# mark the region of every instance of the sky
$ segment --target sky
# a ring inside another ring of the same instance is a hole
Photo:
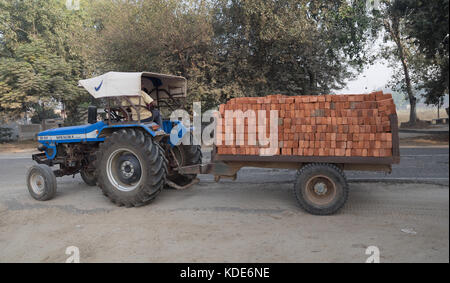
[[[380,90],[384,88],[390,79],[393,73],[393,70],[387,66],[386,62],[381,61],[377,61],[376,63],[365,68],[365,70],[360,74],[356,80],[350,81],[347,83],[347,87],[341,90],[337,91],[337,93],[342,94],[355,94],[371,92],[376,90]]]

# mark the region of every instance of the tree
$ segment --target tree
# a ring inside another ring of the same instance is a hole
[[[48,108],[44,106],[37,104],[34,108],[34,112],[31,118],[31,123],[35,124],[39,124],[44,120],[46,119],[61,118],[60,115],[59,115],[55,113],[53,108]]]
[[[189,101],[202,101],[205,108],[210,108],[233,97],[242,96],[261,96],[273,93],[293,95],[326,93],[343,87],[347,79],[354,77],[367,60],[366,52],[372,37],[371,27],[372,19],[368,12],[365,0],[284,0],[274,1],[252,0],[215,0],[211,1],[195,0],[86,0],[81,2],[81,9],[77,11],[66,10],[62,0],[0,0],[0,108],[5,112],[17,114],[50,103],[61,103],[65,106],[71,121],[77,121],[77,105],[90,99],[86,93],[76,88],[77,80],[113,70],[120,71],[151,71],[185,76],[188,80]]]
[[[18,44],[14,51],[14,56],[3,58],[0,59],[0,80],[4,86],[0,91],[0,103],[2,108],[11,116],[17,116],[25,111],[29,111],[33,109],[35,105],[48,103],[52,101],[62,101],[71,94],[76,92],[76,84],[73,85],[72,71],[70,64],[47,50],[43,41],[34,39],[29,43],[24,43]]]
[[[283,1],[235,0],[231,1],[221,0],[215,2],[214,17],[215,40],[220,60],[217,77],[221,84],[236,84],[235,95],[258,96],[274,93],[280,93],[293,95],[326,93],[333,89],[339,89],[345,85],[344,81],[354,75],[349,71],[351,67],[360,68],[365,61],[364,54],[366,44],[371,38],[370,28],[371,20],[366,11],[366,1]]]
[[[147,70],[172,73],[184,76],[188,79],[189,100],[203,101],[207,109],[236,96],[259,96],[271,93],[300,94],[310,94],[325,93],[345,86],[344,81],[355,74],[349,71],[351,67],[360,68],[365,61],[364,52],[371,35],[370,28],[371,20],[367,13],[365,1],[296,1],[292,0],[274,1],[251,0],[177,1],[148,0],[144,1],[122,1],[118,2],[100,1],[92,6],[92,15],[98,27],[91,45],[98,70],[142,71]]]
[[[423,1],[409,0],[395,0],[391,8],[405,15],[404,24],[405,34],[417,45],[420,52],[428,61],[422,72],[422,78],[423,82],[421,88],[424,90],[425,102],[429,104],[439,104],[443,96],[449,92],[449,0],[443,0]]]
[[[31,111],[38,105],[42,107],[49,103],[60,103],[65,104],[73,100],[78,103],[87,97],[77,87],[77,82],[81,77],[85,69],[83,59],[73,47],[75,31],[81,29],[80,25],[83,14],[67,10],[63,1],[53,0],[0,0],[0,106],[3,114],[12,117],[16,117],[25,112]],[[76,111],[69,111],[71,115],[76,115]]]
[[[112,70],[129,71],[149,71],[181,75],[188,78],[189,100],[199,100],[212,101],[215,92],[212,72],[215,56],[212,52],[212,32],[210,16],[210,8],[207,1],[149,0],[145,1],[99,1],[90,6],[90,13],[95,22],[97,27],[95,34],[89,42],[92,52],[89,57],[96,62],[98,73]]]
[[[389,40],[393,42],[394,46],[393,48],[389,47],[384,49],[384,56],[397,61],[401,64],[402,73],[402,77],[395,79],[395,85],[401,84],[399,85],[406,91],[410,106],[410,111],[409,124],[415,124],[417,120],[416,108],[417,100],[414,92],[413,83],[411,77],[410,60],[415,57],[411,50],[413,46],[412,42],[406,36],[404,28],[404,22],[406,15],[398,11],[390,1],[383,1],[380,12],[378,15],[385,32],[385,41]]]

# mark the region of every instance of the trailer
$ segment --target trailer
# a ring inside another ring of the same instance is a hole
[[[272,156],[244,155],[221,155],[217,154],[217,146],[212,146],[211,163],[180,167],[178,169],[181,174],[213,174],[217,183],[222,178],[229,178],[236,180],[238,171],[244,167],[290,169],[298,171],[293,185],[296,199],[301,208],[310,213],[316,215],[327,215],[334,214],[342,208],[347,200],[349,192],[349,188],[344,171],[374,171],[392,173],[392,164],[400,164],[400,156],[398,130],[398,119],[396,113],[389,116],[391,129],[393,138],[392,151],[392,156],[388,157],[341,157],[337,156],[333,157],[329,156],[324,157],[318,156],[288,156],[276,155]]]

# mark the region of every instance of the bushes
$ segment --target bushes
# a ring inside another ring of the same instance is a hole
[[[13,132],[11,128],[7,127],[0,127],[0,143],[12,141],[13,139]]]

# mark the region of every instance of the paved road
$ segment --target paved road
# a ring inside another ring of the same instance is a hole
[[[379,181],[383,180],[412,182],[416,181],[447,185],[449,184],[449,148],[439,148],[427,147],[425,148],[401,148],[401,163],[393,166],[393,172],[390,174],[379,172],[358,172],[350,171],[346,172],[348,179],[356,181],[365,180]],[[0,181],[0,185],[11,183],[23,183],[26,169],[34,163],[30,159],[31,153],[22,153],[20,154],[0,154],[0,175],[6,174],[11,177]],[[293,182],[295,175],[295,170],[273,169],[249,168],[244,168],[239,171],[237,180],[234,182],[251,183],[268,183]],[[212,182],[214,177],[205,175],[200,177],[201,181],[206,182]],[[210,152],[204,150],[204,162],[208,162],[210,158]],[[224,179],[223,182],[231,182],[233,181]]]
[[[68,176],[58,179],[58,193],[54,199],[46,202],[35,201],[28,195],[24,178],[26,170],[32,163],[26,155],[0,155],[0,262],[64,262],[68,256],[64,253],[69,245],[79,247],[82,262],[142,262],[221,262],[363,262],[367,259],[366,248],[370,246],[378,246],[382,262],[449,262],[449,201],[448,178],[448,149],[402,149],[402,163],[394,168],[393,177],[437,182],[438,184],[351,183],[349,200],[343,210],[336,215],[321,217],[309,215],[299,209],[292,193],[293,172],[285,170],[245,169],[240,172],[237,182],[214,183],[208,176],[202,177],[203,182],[185,191],[165,190],[149,206],[133,209],[116,207],[96,188],[86,186],[78,175],[73,178]],[[385,177],[364,173],[352,173],[351,178]]]

